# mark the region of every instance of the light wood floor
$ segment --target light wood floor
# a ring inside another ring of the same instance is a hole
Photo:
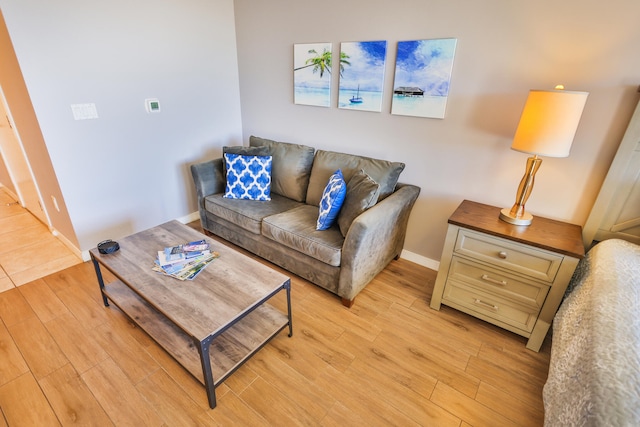
[[[115,307],[104,308],[91,263],[83,263],[0,294],[0,426],[106,425],[159,426],[215,425],[224,426],[302,426],[541,426],[543,421],[542,388],[548,372],[550,336],[546,340],[539,354],[525,349],[525,339],[446,307],[437,312],[428,307],[436,272],[405,260],[392,262],[357,298],[351,310],[342,306],[338,298],[297,277],[292,276],[293,338],[282,332],[217,389],[218,408],[209,410],[204,388]],[[275,303],[284,310],[285,302],[282,298]]]
[[[0,292],[11,289],[65,268],[81,263],[81,259],[77,256],[49,231],[47,227],[14,200],[3,187],[0,187]]]

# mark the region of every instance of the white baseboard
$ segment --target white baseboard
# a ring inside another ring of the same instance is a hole
[[[175,219],[178,221],[184,224],[186,224],[200,219],[200,217],[199,212],[196,211],[186,216],[179,218]]]
[[[414,253],[406,250],[403,250],[401,254],[401,258],[405,259],[428,268],[433,270],[438,271],[439,267],[439,262],[423,256]]]
[[[7,187],[1,184],[0,183],[0,188],[2,188],[12,199],[16,201],[16,203],[20,204],[20,200],[18,196]]]
[[[66,246],[70,250],[77,256],[84,261],[90,260],[89,251],[81,251],[63,235],[55,229],[51,228],[50,230],[52,234]]]

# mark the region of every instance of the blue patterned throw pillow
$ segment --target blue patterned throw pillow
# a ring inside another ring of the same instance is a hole
[[[271,200],[270,196],[271,180],[272,156],[249,156],[229,153],[225,153],[224,157],[227,171],[226,180],[225,198],[267,201]]]
[[[344,178],[340,169],[338,169],[330,178],[328,183],[325,188],[319,206],[319,215],[316,230],[325,230],[331,227],[335,221],[346,196],[346,184]]]

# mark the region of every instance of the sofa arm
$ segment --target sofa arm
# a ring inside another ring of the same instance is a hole
[[[204,204],[204,198],[210,195],[223,192],[225,188],[226,182],[223,172],[222,158],[218,158],[210,161],[191,165],[190,167],[196,190],[198,202],[198,206],[202,224],[204,227],[206,224],[206,218]]]
[[[386,267],[391,260],[399,256],[403,248],[409,216],[413,206],[420,192],[420,188],[414,185],[404,184],[398,184],[396,191],[357,217],[350,227],[343,245],[338,295],[343,298],[343,304],[348,305],[363,288],[381,271]]]

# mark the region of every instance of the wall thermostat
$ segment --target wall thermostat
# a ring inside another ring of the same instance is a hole
[[[146,99],[145,102],[146,111],[149,113],[158,112],[160,112],[160,104],[158,99],[156,98],[152,98],[150,99]]]

